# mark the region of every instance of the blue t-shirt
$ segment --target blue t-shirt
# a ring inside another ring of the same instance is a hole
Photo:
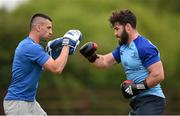
[[[33,101],[35,100],[36,92],[38,87],[38,83],[40,79],[40,75],[42,71],[42,67],[45,62],[49,59],[49,55],[45,53],[45,52],[42,46],[34,42],[31,38],[28,37],[26,38],[20,42],[15,51],[15,53],[12,68],[12,78],[10,86],[9,86],[7,94],[4,99],[7,100],[16,100],[29,101]]]
[[[148,78],[149,73],[147,68],[153,64],[159,61],[160,61],[160,55],[158,49],[148,40],[140,35],[128,45],[127,44],[121,45],[118,46],[112,53],[115,59],[118,63],[121,62],[125,71],[126,75],[128,80],[132,80],[136,83],[139,83],[143,81],[147,76]],[[138,95],[140,96],[149,95],[153,95],[165,98],[165,97],[162,90],[160,86],[160,84],[156,85],[156,86],[145,91]]]

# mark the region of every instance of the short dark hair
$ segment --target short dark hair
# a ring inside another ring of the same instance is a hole
[[[110,15],[109,22],[110,22],[113,27],[117,21],[119,23],[122,25],[126,25],[128,22],[135,30],[136,26],[136,16],[129,10],[122,10],[120,11],[113,11],[111,17]]]
[[[31,17],[30,24],[30,30],[32,28],[32,24],[34,20],[36,17],[40,17],[46,19],[47,19],[52,22],[52,20],[48,15],[41,13],[36,13]]]

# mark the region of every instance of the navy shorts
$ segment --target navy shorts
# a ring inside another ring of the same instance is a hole
[[[130,105],[132,109],[130,113],[130,115],[162,115],[165,108],[165,98],[162,98],[157,96],[151,95],[146,95],[148,96],[136,97],[136,98],[131,100]]]

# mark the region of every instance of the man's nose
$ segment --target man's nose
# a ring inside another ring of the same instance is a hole
[[[51,30],[49,34],[50,36],[51,38],[53,36],[53,32]]]
[[[114,35],[117,36],[117,32],[115,30]]]
[[[50,31],[50,34],[53,34],[52,28]]]

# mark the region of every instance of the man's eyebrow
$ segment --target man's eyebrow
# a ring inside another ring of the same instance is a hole
[[[115,29],[117,29],[117,27],[112,27]]]
[[[52,28],[52,26],[47,26],[47,28]]]

